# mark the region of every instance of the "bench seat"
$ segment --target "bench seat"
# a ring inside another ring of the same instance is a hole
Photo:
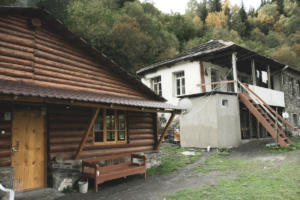
[[[146,160],[145,156],[133,154],[122,154],[124,155],[112,156],[108,156],[99,158],[95,158],[88,160],[83,161],[82,165],[82,172],[84,178],[89,178],[94,179],[95,183],[95,191],[98,192],[98,184],[111,180],[129,176],[137,174],[144,174],[146,180]],[[99,164],[101,162],[106,162],[107,165],[100,167]],[[134,159],[140,159],[143,161],[142,163],[138,162],[134,162]],[[114,163],[115,160],[122,161],[124,162]],[[130,161],[124,161],[130,157]]]

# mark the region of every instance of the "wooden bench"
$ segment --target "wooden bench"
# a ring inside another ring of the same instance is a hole
[[[94,158],[82,161],[82,170],[83,178],[89,178],[94,179],[95,185],[95,191],[98,192],[98,185],[106,181],[107,181],[124,177],[131,175],[139,174],[143,174],[146,181],[146,157],[142,155],[132,154],[120,154],[118,155],[107,156],[96,158]],[[135,162],[135,159],[142,160],[142,162]]]

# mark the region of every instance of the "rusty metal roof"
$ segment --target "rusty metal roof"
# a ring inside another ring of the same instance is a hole
[[[37,97],[53,99],[70,100],[83,102],[96,103],[110,104],[128,106],[143,108],[165,109],[170,110],[181,110],[173,105],[162,102],[150,100],[145,100],[137,99],[108,95],[99,94],[91,92],[82,91],[76,90],[70,90],[50,87],[46,87],[27,83],[7,80],[0,80],[0,94],[7,95],[12,95],[30,97]]]
[[[56,18],[48,11],[44,9],[36,7],[26,7],[4,6],[0,6],[0,15],[10,14],[13,15],[19,15],[33,17],[38,17],[45,21],[48,28],[63,36],[66,40],[71,42],[75,46],[83,50],[92,57],[96,58],[98,62],[104,65],[109,66],[114,73],[118,74],[136,87],[137,90],[141,91],[147,95],[149,95],[149,98],[160,101],[167,101],[162,97],[155,94],[151,89],[146,86],[136,77],[129,73],[111,59],[94,47],[88,44],[84,39],[77,36],[68,29],[61,21]]]

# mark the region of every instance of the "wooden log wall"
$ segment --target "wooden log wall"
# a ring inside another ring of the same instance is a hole
[[[60,159],[72,159],[78,148],[83,135],[84,130],[87,128],[89,120],[92,115],[92,110],[89,108],[72,107],[66,110],[66,106],[50,106],[48,109],[48,119],[49,149],[49,156],[51,160],[55,158]],[[88,158],[121,153],[127,153],[153,150],[155,142],[156,129],[155,121],[156,123],[156,114],[140,112],[128,112],[127,122],[128,130],[128,143],[124,144],[98,145],[93,144],[93,137],[91,133],[81,154],[80,158],[84,159]]]
[[[0,79],[4,79],[16,81],[22,81],[39,85],[68,89],[95,92],[100,94],[104,94],[120,96],[132,98],[145,99],[148,97],[141,91],[137,91],[134,85],[130,84],[119,75],[113,72],[108,66],[104,66],[88,55],[80,49],[76,47],[65,39],[52,31],[47,30],[47,24],[43,24],[43,26],[35,29],[29,27],[30,18],[22,16],[4,16],[0,15]]]
[[[0,167],[5,166],[10,166],[11,162],[11,157],[10,159],[11,151],[11,138],[12,120],[7,121],[7,120],[4,119],[4,113],[7,112],[11,112],[10,105],[5,105],[1,104],[0,107]],[[3,131],[6,133],[2,134],[2,132]]]

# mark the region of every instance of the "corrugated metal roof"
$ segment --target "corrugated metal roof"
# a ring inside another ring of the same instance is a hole
[[[225,51],[234,51],[238,52],[238,55],[241,51],[245,55],[249,55],[248,58],[250,59],[255,57],[255,58],[260,60],[264,60],[269,63],[273,66],[277,66],[281,68],[283,68],[285,65],[273,59],[264,56],[243,47],[236,44],[232,42],[228,42],[220,40],[211,40],[209,41],[191,49],[185,51],[179,54],[174,57],[154,64],[143,68],[137,71],[136,73],[140,75],[154,70],[164,66],[169,66],[175,63],[186,60],[201,59],[206,59],[204,58],[211,55],[216,56],[219,54],[224,54]],[[232,57],[228,57],[229,61]],[[239,62],[239,57],[238,60]]]
[[[62,89],[58,88],[48,87],[21,82],[12,81],[8,80],[0,80],[0,94],[9,95],[13,95],[31,97],[37,97],[58,99],[65,100],[71,100],[83,102],[98,103],[110,104],[146,108],[179,110],[179,108],[170,104],[162,102],[150,100],[145,100],[137,99],[108,95],[99,94],[90,92],[73,90]]]

